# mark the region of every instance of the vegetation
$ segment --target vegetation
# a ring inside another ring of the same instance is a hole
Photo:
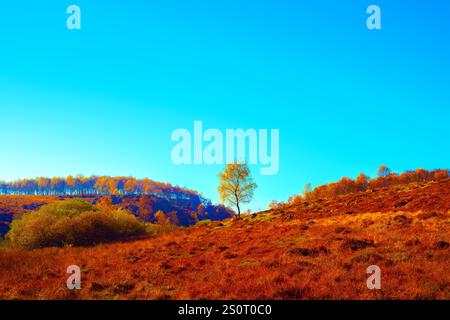
[[[7,237],[12,240],[0,244],[0,299],[269,299],[450,299],[450,276],[448,272],[450,241],[450,181],[447,170],[428,171],[420,169],[400,174],[395,173],[383,166],[373,180],[361,173],[355,180],[347,178],[313,189],[307,184],[302,195],[292,197],[289,203],[272,202],[270,210],[241,217],[240,221],[233,219],[214,221],[221,208],[176,197],[173,201],[146,195],[101,195],[82,197],[89,202],[65,198],[71,196],[0,196],[0,222],[4,226],[12,221],[13,229]],[[82,268],[82,290],[65,290],[66,267],[74,264]],[[367,267],[375,264],[382,269],[382,290],[367,290]],[[177,228],[185,218],[184,212],[195,227]],[[89,245],[116,240],[130,240],[94,246]],[[183,214],[175,209],[182,204],[185,209]],[[246,182],[254,184],[248,171]],[[21,248],[42,248],[38,250],[17,250]],[[153,223],[139,222],[134,216]],[[143,234],[154,235],[150,237],[139,237]],[[8,216],[13,211],[15,219]]]
[[[171,223],[178,226],[187,226],[196,224],[197,222],[205,219],[216,220],[222,220],[233,216],[233,211],[221,205],[215,205],[208,201],[193,197],[189,199],[178,197],[168,198],[149,195],[77,195],[49,196],[33,195],[2,195],[0,198],[0,239],[9,231],[11,222],[22,214],[32,212],[37,210],[44,205],[57,202],[66,199],[80,198],[106,210],[112,211],[124,209],[130,212],[142,221],[148,223],[155,224],[159,221],[155,214],[160,211],[170,219]]]
[[[257,186],[253,181],[252,177],[251,177],[249,168],[246,164],[240,163],[232,163],[227,165],[223,172],[219,173],[220,182],[218,190],[222,203],[228,203],[237,207],[237,215],[239,219],[241,212],[240,204],[244,203],[248,203],[252,200],[254,191]]]
[[[25,249],[33,249],[46,247],[65,246],[88,246],[100,243],[122,240],[132,237],[140,236],[145,234],[145,225],[127,211],[110,211],[97,207],[90,203],[76,199],[72,199],[43,206],[38,211],[25,214],[12,222],[10,231],[8,232],[7,237],[13,245]]]
[[[299,203],[303,201],[325,199],[329,199],[344,195],[372,190],[379,188],[385,188],[417,182],[437,181],[449,178],[449,172],[447,169],[441,170],[428,171],[424,169],[419,169],[412,171],[407,171],[401,174],[393,172],[387,167],[383,165],[378,170],[378,178],[371,178],[363,173],[362,173],[354,180],[350,178],[346,177],[341,178],[338,182],[333,182],[325,185],[321,185],[311,190],[311,187],[309,183],[305,186],[305,190],[302,195],[292,195],[288,201],[288,204],[292,204]]]
[[[243,217],[238,221],[231,219],[176,230],[149,238],[85,248],[48,248],[30,251],[0,251],[0,299],[281,299],[450,299],[449,247],[450,239],[450,179],[434,181],[416,182],[373,190],[369,192],[348,194],[334,198],[305,201],[299,204]],[[78,264],[82,269],[81,290],[66,290],[65,286],[67,265]],[[382,269],[382,290],[367,290],[367,266],[374,264]]]
[[[175,198],[182,198],[192,200],[198,199],[205,200],[199,194],[194,191],[164,183],[154,181],[150,179],[145,179],[139,180],[132,177],[118,177],[100,176],[84,177],[80,175],[74,177],[69,175],[67,178],[55,177],[51,178],[41,177],[34,179],[24,179],[11,182],[4,182],[0,181],[0,194],[7,195],[151,195],[159,197],[174,199]]]

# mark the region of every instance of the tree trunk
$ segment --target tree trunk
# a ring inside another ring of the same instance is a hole
[[[239,202],[237,202],[236,207],[237,205],[238,213],[238,219],[240,219],[241,213],[240,214],[240,209]]]
[[[234,194],[236,202],[236,206],[238,211],[238,219],[240,219],[240,210],[239,201],[239,197],[236,190],[235,190]]]

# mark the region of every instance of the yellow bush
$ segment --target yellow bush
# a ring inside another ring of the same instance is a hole
[[[106,242],[121,240],[131,237],[143,235],[146,233],[145,225],[129,212],[125,211],[110,211],[105,209],[101,209],[87,202],[76,199],[72,199],[47,205],[35,212],[25,214],[20,218],[13,221],[7,237],[13,244],[21,248],[30,249],[58,246],[88,246]]]

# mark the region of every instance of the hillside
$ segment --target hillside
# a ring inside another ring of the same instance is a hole
[[[161,210],[170,219],[173,224],[180,226],[187,226],[192,225],[201,220],[222,220],[233,216],[233,212],[225,207],[220,205],[214,205],[200,197],[181,198],[168,198],[145,195],[126,195],[118,196],[114,195],[64,196],[1,195],[0,196],[0,237],[4,236],[9,229],[9,225],[14,218],[20,216],[21,214],[37,210],[43,205],[59,201],[70,198],[81,198],[94,204],[105,207],[115,209],[122,209],[127,210],[145,222],[156,223],[155,213]]]
[[[435,182],[413,183],[387,188],[378,188],[328,199],[304,201],[245,217],[241,220],[233,219],[203,223],[146,239],[122,243],[116,243],[87,248],[54,248],[19,252],[6,248],[0,249],[0,299],[450,299],[450,248],[450,178]],[[66,268],[74,263],[82,268],[82,290],[70,291],[65,288]],[[382,269],[382,290],[371,291],[366,288],[367,266],[377,264]]]

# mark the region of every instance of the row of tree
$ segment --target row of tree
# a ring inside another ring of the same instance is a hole
[[[428,171],[424,169],[419,169],[412,171],[407,171],[400,174],[393,172],[387,167],[383,165],[379,169],[377,178],[371,178],[363,173],[362,173],[354,180],[350,178],[346,177],[341,178],[338,182],[333,182],[325,185],[321,185],[311,190],[310,184],[305,185],[305,190],[302,195],[295,195],[291,196],[288,202],[293,203],[305,200],[314,200],[324,198],[330,198],[351,193],[362,192],[367,190],[388,187],[415,182],[420,182],[435,181],[445,179],[449,177],[449,169]]]
[[[57,177],[51,178],[41,177],[33,179],[23,179],[12,182],[4,182],[0,181],[0,194],[7,195],[151,195],[157,197],[177,199],[180,198],[186,199],[202,197],[194,191],[176,186],[166,183],[157,182],[150,179],[145,179],[139,180],[132,177],[120,177],[98,176],[84,177],[80,175],[75,177],[69,176],[66,178]]]

